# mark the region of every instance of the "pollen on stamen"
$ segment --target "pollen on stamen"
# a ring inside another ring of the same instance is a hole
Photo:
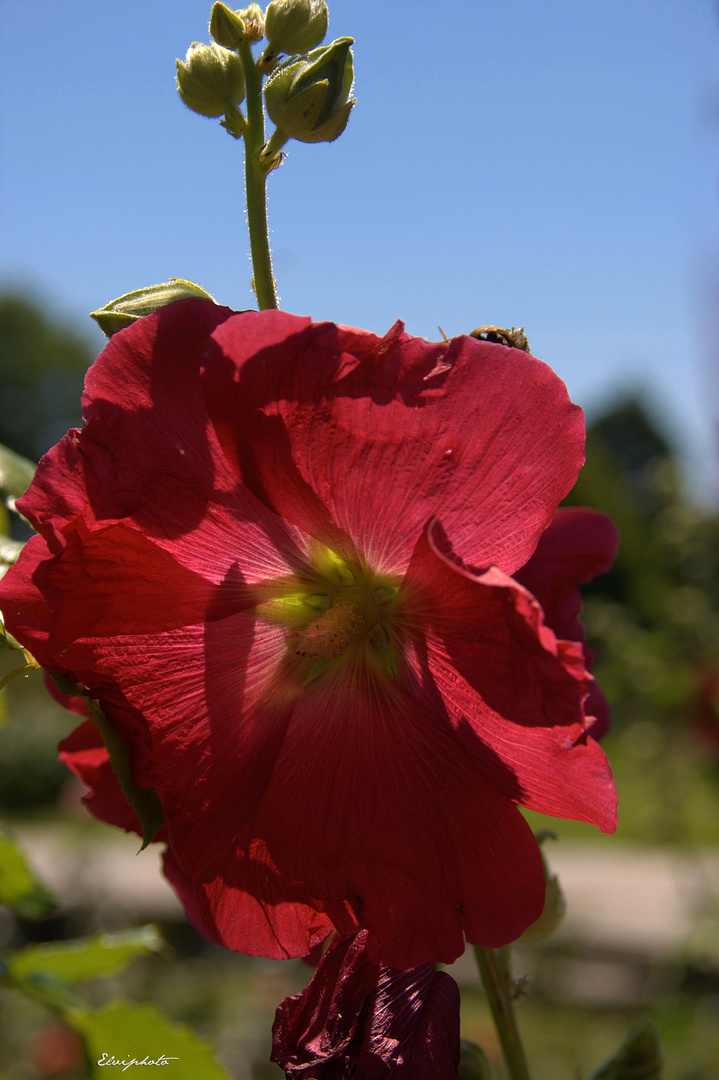
[[[331,607],[317,620],[306,625],[296,636],[297,654],[313,660],[335,659],[344,651],[351,637],[361,627],[362,619],[357,607],[341,600]]]

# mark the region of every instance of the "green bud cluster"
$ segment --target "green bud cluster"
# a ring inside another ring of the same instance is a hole
[[[335,140],[344,129],[355,101],[350,96],[353,80],[352,38],[341,38],[326,47],[321,45],[328,28],[329,15],[326,0],[271,0],[264,14],[257,2],[236,10],[218,0],[212,6],[209,27],[212,44],[192,44],[183,63],[177,60],[177,87],[184,104],[201,115],[221,118],[222,125],[237,139],[246,135],[248,120],[238,107],[247,93],[249,99],[266,75],[265,108],[277,128],[260,152],[253,148],[254,162],[265,173],[282,161],[281,148],[290,137],[306,143]],[[253,58],[250,46],[265,36],[266,45],[258,60]]]

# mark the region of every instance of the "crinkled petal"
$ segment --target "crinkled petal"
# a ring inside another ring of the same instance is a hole
[[[579,620],[581,601],[578,585],[589,581],[610,569],[616,556],[619,539],[615,526],[607,515],[588,508],[566,507],[558,510],[551,524],[540,538],[537,548],[528,563],[514,574],[515,578],[532,593],[542,606],[546,623],[559,638],[578,641],[582,644],[587,668],[591,670],[594,654],[586,644],[584,631]],[[610,720],[609,707],[598,685],[592,683],[584,708],[587,715],[595,719],[588,730],[596,740],[608,731]]]
[[[541,913],[545,891],[541,863],[534,836],[516,807],[493,786],[444,721],[404,691],[384,673],[374,671],[364,656],[349,656],[309,684],[294,711],[270,783],[256,813],[235,846],[206,867],[195,883],[206,893],[208,911],[227,946],[252,954],[267,949],[268,932],[228,915],[247,893],[258,901],[276,944],[271,956],[297,955],[293,924],[285,925],[284,900],[292,901],[299,885],[334,919],[343,913],[327,906],[334,902],[344,902],[356,924],[352,927],[344,916],[335,926],[343,933],[362,926],[372,932],[371,952],[376,961],[398,967],[455,959],[464,949],[463,933],[476,944],[498,946],[515,939]]]
[[[403,612],[408,658],[404,677],[411,690],[445,715],[464,746],[482,766],[487,777],[510,798],[539,812],[591,822],[608,832],[616,828],[616,797],[607,760],[596,742],[586,734],[587,721],[582,707],[590,682],[578,643],[559,641],[543,621],[541,609],[534,598],[513,579],[493,568],[476,575],[452,561],[441,529],[430,522],[416,546],[404,584]]]
[[[370,1080],[392,1077],[404,1080],[454,1080],[459,1062],[459,991],[453,979],[430,964],[403,970],[376,966],[367,954],[367,932],[334,940],[320,962],[310,983],[301,994],[285,999],[278,1009],[273,1027],[273,1058],[291,1080],[312,1076],[326,1080],[354,1075]]]
[[[316,324],[279,312],[244,313],[227,320],[214,331],[204,374],[206,402],[219,439],[229,462],[259,498],[308,534],[343,551],[348,536],[375,569],[401,573],[409,562],[415,540],[428,517],[439,512],[462,558],[481,565],[493,563],[510,573],[526,562],[560,500],[572,486],[583,460],[584,431],[581,411],[570,403],[564,385],[544,364],[524,352],[466,337],[435,345],[407,336],[399,323],[382,339],[330,324]]]
[[[560,639],[584,641],[583,631],[578,619],[581,606],[578,585],[588,582],[611,569],[616,557],[619,540],[616,528],[608,515],[592,509],[580,507],[563,507],[558,509],[550,525],[542,535],[534,553],[526,565],[515,573],[514,577],[532,593],[542,606],[546,623]]]

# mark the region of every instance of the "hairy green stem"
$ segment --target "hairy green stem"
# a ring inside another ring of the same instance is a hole
[[[246,38],[240,43],[239,52],[245,72],[247,123],[244,133],[245,149],[245,175],[247,212],[253,273],[253,285],[260,310],[279,307],[270,254],[266,199],[267,172],[258,167],[259,154],[265,142],[264,116],[262,100],[262,77],[255,63],[249,42]]]
[[[510,1075],[513,1080],[531,1080],[523,1046],[514,1014],[512,999],[512,982],[508,961],[509,949],[497,950],[475,946],[474,948],[484,989],[487,995]]]

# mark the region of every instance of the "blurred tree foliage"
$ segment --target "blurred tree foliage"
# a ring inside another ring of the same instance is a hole
[[[80,402],[84,373],[94,358],[93,350],[89,342],[56,320],[47,317],[40,306],[20,296],[9,294],[0,298],[0,441],[19,453],[35,461],[64,435],[67,429],[81,423]]]

